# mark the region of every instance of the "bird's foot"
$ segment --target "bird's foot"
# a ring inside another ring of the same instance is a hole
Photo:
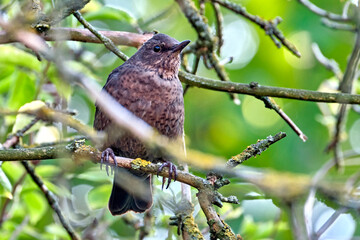
[[[111,148],[107,148],[102,152],[101,157],[100,169],[102,170],[102,164],[105,164],[106,166],[106,170],[108,177],[109,175],[109,169],[108,171],[109,165],[111,166],[111,174],[113,174],[115,166],[117,166],[117,163],[116,158],[114,152]],[[112,157],[115,165],[111,164],[110,163],[109,158],[110,157]]]
[[[157,172],[157,176],[159,176],[159,174],[165,166],[169,168],[169,175],[167,179],[168,179],[168,183],[166,187],[167,190],[171,182],[172,177],[176,182],[177,174],[177,170],[176,166],[172,163],[168,161],[164,162],[159,168]],[[166,181],[166,177],[163,177],[162,188],[162,190]]]

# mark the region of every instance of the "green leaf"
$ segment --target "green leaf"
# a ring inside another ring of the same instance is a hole
[[[26,207],[28,213],[30,217],[30,222],[33,224],[37,223],[41,218],[46,211],[47,209],[47,202],[41,194],[36,191],[25,191],[27,192],[23,192],[21,197]]]
[[[98,167],[98,165],[95,170],[94,167],[91,171],[89,168],[89,170],[76,176],[79,179],[91,181],[96,182],[102,182],[111,183],[111,178],[110,178],[106,175],[105,171],[100,171]],[[103,166],[103,170],[105,167],[107,166]]]
[[[12,187],[11,183],[8,178],[7,176],[2,169],[1,167],[0,170],[0,196],[1,196],[12,199],[13,197],[11,191],[12,193]]]
[[[69,239],[69,236],[65,229],[61,226],[57,224],[51,224],[46,227],[46,234],[49,240],[50,239],[58,239],[56,238],[65,239]]]
[[[112,185],[110,184],[106,184],[96,187],[89,192],[88,197],[89,204],[91,208],[91,209],[95,209],[102,208],[105,206],[107,206],[107,204],[110,194],[112,187]]]
[[[6,175],[10,180],[13,183],[19,179],[23,173],[23,167],[17,162],[4,162],[1,167],[4,172]]]
[[[47,74],[49,79],[54,84],[56,88],[58,93],[68,101],[69,100],[72,93],[72,87],[67,83],[61,79],[59,78],[57,70],[52,64],[49,69]]]
[[[254,220],[249,216],[245,216],[241,231],[242,235],[248,239],[264,239],[269,238],[274,231],[275,225],[274,227],[275,223],[273,222],[254,222]]]
[[[7,93],[9,90],[12,82],[12,78],[11,75],[1,79],[0,77],[0,94]]]
[[[40,71],[41,69],[41,62],[38,61],[36,57],[31,54],[21,50],[11,45],[0,45],[0,64],[3,64],[9,66],[13,65],[18,66],[24,67],[33,71]]]
[[[8,101],[7,106],[8,104],[8,108],[16,110],[21,106],[25,104],[26,103],[31,102],[34,98],[36,89],[35,85],[36,83],[34,74],[31,74],[20,71],[16,71],[15,73],[11,75],[12,77],[12,82],[11,87],[9,90]]]
[[[60,139],[60,133],[57,127],[53,126],[41,126],[34,139],[34,143],[36,144],[40,144],[58,142]]]
[[[131,16],[126,12],[122,10],[110,7],[106,6],[108,7],[104,7],[99,10],[94,12],[88,13],[84,16],[87,21],[102,20],[107,19],[111,20],[124,21],[130,23],[134,21],[133,17]]]
[[[49,178],[53,177],[58,174],[61,170],[58,166],[52,165],[38,165],[36,168],[36,170],[37,174],[43,178]]]
[[[14,66],[2,65],[0,63],[0,94],[7,93],[9,90],[11,83],[11,76],[14,72],[15,71],[15,67]]]
[[[71,197],[71,194],[68,189],[61,185],[56,185],[49,181],[43,179],[45,185],[50,191],[56,195],[69,198]]]
[[[34,118],[35,117],[24,114],[18,114],[16,117],[12,132],[12,133],[16,133],[17,131],[22,129],[30,123]],[[46,106],[46,104],[44,102],[40,101],[36,100],[38,101],[33,101],[29,103],[27,103],[20,107],[19,111],[34,110],[36,110],[42,107]],[[42,125],[43,127],[44,123],[40,121],[39,121],[26,132],[27,133],[29,133],[38,130]]]

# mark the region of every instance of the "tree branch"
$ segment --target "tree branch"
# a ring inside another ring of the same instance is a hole
[[[301,53],[297,50],[295,46],[287,40],[286,40],[284,36],[280,30],[278,30],[277,26],[282,20],[282,19],[278,17],[273,20],[269,20],[269,21],[261,19],[260,17],[249,14],[246,10],[246,9],[234,3],[227,0],[212,0],[212,1],[217,3],[226,8],[234,12],[243,16],[258,25],[263,29],[265,30],[266,34],[270,36],[270,37],[278,48],[280,48],[282,43],[283,47],[284,46],[297,57],[301,57]]]
[[[89,137],[92,141],[97,142],[99,141],[99,136],[96,131],[92,128],[88,126],[83,124],[78,120],[74,118],[68,114],[60,111],[57,111],[48,107],[44,106],[37,109],[21,111],[9,111],[2,109],[0,109],[0,114],[8,115],[13,114],[11,115],[20,114],[26,114],[34,116],[39,120],[45,121],[48,122],[60,122],[75,129],[79,132]]]
[[[214,209],[213,204],[217,204],[218,195],[216,194],[216,190],[223,185],[217,183],[209,179],[206,180],[184,171],[178,171],[177,180],[198,189],[199,191],[198,196],[200,204],[206,216],[213,235],[222,239],[236,239],[236,237],[227,224],[223,222]],[[0,151],[0,160],[5,161],[34,160],[32,159],[43,160],[61,157],[68,154],[72,156],[75,161],[80,161],[83,159],[89,159],[97,163],[101,162],[101,153],[92,147],[84,145],[84,141],[76,141],[66,146],[44,147],[28,149],[13,149]],[[121,157],[116,157],[117,166],[120,167],[157,175],[160,165],[139,159],[132,159]],[[187,215],[182,215],[182,219],[187,222],[185,224],[189,231],[196,229],[196,225],[193,221],[191,213]],[[253,153],[253,156],[266,149],[274,141],[268,137],[268,139],[259,143],[257,148],[258,150]],[[167,169],[163,169],[158,175],[167,177],[169,173]],[[275,137],[276,140],[280,140],[285,134],[278,134],[279,137]],[[110,158],[110,164],[115,165],[114,160]]]
[[[262,86],[256,83],[247,84],[230,82],[223,82],[203,77],[197,76],[181,71],[179,73],[180,80],[185,83],[192,86],[224,92],[240,93],[255,96],[266,96],[284,98],[294,99],[298,100],[318,102],[338,103],[353,104],[360,104],[360,95],[356,95],[343,93],[330,93],[307,90],[286,88],[265,86]]]
[[[260,140],[255,144],[252,144],[246,148],[243,152],[235,156],[231,157],[226,164],[227,167],[232,168],[233,168],[247,160],[252,157],[259,155],[269,147],[269,146],[286,137],[286,133],[282,132],[277,133],[274,137],[270,135],[266,139]]]
[[[346,68],[341,83],[340,81],[339,90],[343,93],[351,93],[353,88],[354,83],[357,70],[359,66],[360,58],[360,10],[357,8],[356,16],[355,20],[357,25],[356,38],[353,50],[352,50],[350,58]],[[345,127],[345,124],[348,113],[348,106],[344,105],[341,105],[337,115],[337,121],[335,126],[334,135],[326,150],[334,150],[335,161],[338,168],[343,165],[343,160],[341,151],[341,147],[339,145],[341,140],[340,137]]]
[[[58,27],[56,28],[52,28],[40,34],[41,37],[46,41],[75,41],[93,43],[102,43],[102,41],[91,32],[87,29],[71,28],[66,28]],[[149,39],[153,36],[153,33],[149,33],[141,34],[129,32],[117,31],[97,31],[101,34],[105,36],[111,40],[114,44],[118,45],[122,45],[139,48]],[[17,38],[13,36],[8,34],[4,31],[0,31],[0,44],[4,44],[9,43],[18,42]]]
[[[26,172],[30,175],[33,180],[39,187],[41,191],[42,191],[50,206],[56,213],[62,225],[72,239],[75,240],[79,239],[75,232],[66,220],[58,204],[56,199],[53,195],[51,191],[49,191],[42,181],[39,176],[37,176],[34,170],[27,161],[21,160],[22,164],[26,170],[26,171],[20,178],[13,187],[12,193],[14,193],[19,184],[23,181],[26,176]],[[9,137],[6,142],[2,145],[5,149],[0,149],[0,157],[7,151],[12,151],[7,149],[18,144],[20,136],[24,135],[30,128],[38,122],[39,118],[35,117],[31,122],[21,129],[15,134]],[[7,204],[9,203],[9,199],[7,198],[3,206],[0,217],[0,225],[3,223]],[[59,155],[64,153],[57,152]],[[45,152],[42,151],[41,155]],[[51,158],[56,156],[52,155]],[[32,160],[38,160],[37,158]],[[6,156],[9,157],[9,155]]]
[[[333,59],[328,59],[328,58],[324,56],[319,47],[318,44],[314,43],[312,45],[312,50],[316,58],[324,67],[332,72],[334,72],[333,73],[339,81],[341,81],[343,77],[343,73],[342,73],[338,63]]]
[[[73,159],[76,161],[81,161],[84,159],[89,159],[97,163],[101,163],[101,152],[89,146],[84,145],[84,141],[75,141],[75,142],[65,146],[47,147],[27,149],[12,149],[0,151],[0,160],[5,161],[20,161],[37,159],[38,160],[44,160],[56,158],[65,154],[72,154]],[[123,168],[131,169],[137,171],[145,172],[149,174],[156,174],[167,177],[169,174],[168,169],[164,168],[161,172],[157,173],[161,164],[156,164],[140,159],[132,159],[121,157],[116,157],[117,166]],[[193,175],[187,172],[177,170],[177,180],[183,183],[185,183],[202,191],[202,189],[207,189],[212,188],[211,183],[204,179]],[[209,227],[214,226],[217,232],[224,228],[224,224],[220,224],[221,221],[217,214],[211,203],[207,202],[202,204],[203,210],[209,222],[214,221],[214,219],[219,219]],[[111,165],[115,165],[114,161],[111,157],[109,160]],[[223,231],[228,233],[229,229],[223,229]],[[232,238],[224,238],[228,240]],[[205,195],[205,192],[200,193]]]
[[[319,7],[307,0],[298,0],[298,2],[305,6],[307,8],[314,13],[322,17],[324,17],[334,21],[340,21],[344,22],[349,21],[351,20],[348,18],[346,18],[340,15],[329,12]]]
[[[255,96],[264,96],[295,99],[299,100],[319,102],[337,103],[356,104],[360,104],[360,96],[356,95],[337,93],[326,93],[308,90],[294,89],[256,85],[256,87],[251,87],[247,84],[228,82],[223,82],[203,77],[198,76],[180,71],[179,74],[180,80],[186,84],[197,87],[219,91],[245,94]],[[97,43],[102,42],[93,36],[91,38],[92,33],[85,29],[59,28],[54,28],[47,33],[44,37],[44,40],[48,40],[52,41],[57,39],[54,35],[63,35],[60,39],[66,40],[68,39],[76,41],[87,41]],[[114,41],[119,44],[136,47],[141,46],[141,44],[152,36],[133,33],[110,31],[99,31],[103,34],[113,40],[118,39]],[[20,38],[2,31],[0,34],[0,43],[9,43],[9,41],[4,41],[4,39],[11,39],[12,42],[18,42]],[[70,35],[66,36],[68,32]]]
[[[83,18],[79,11],[77,11],[73,13],[73,14],[83,26],[91,31],[104,45],[104,46],[112,52],[116,54],[118,57],[124,61],[128,60],[129,57],[127,56],[117,48],[113,42],[108,38],[100,33],[90,24]]]
[[[69,235],[71,239],[75,240],[80,239],[65,218],[61,210],[57,200],[53,193],[46,187],[44,183],[41,179],[35,172],[34,168],[30,166],[30,164],[26,161],[21,161],[22,165],[23,165],[27,172],[35,183],[43,193],[47,200],[50,206],[56,213],[60,221],[65,229]]]

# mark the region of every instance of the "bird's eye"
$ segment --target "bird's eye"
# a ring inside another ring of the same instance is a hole
[[[154,50],[153,48],[154,52],[159,52],[161,49],[162,48],[158,45],[154,46]]]

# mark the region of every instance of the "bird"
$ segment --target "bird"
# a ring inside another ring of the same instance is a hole
[[[178,76],[180,65],[180,52],[191,42],[187,40],[180,42],[165,34],[157,33],[142,45],[140,49],[130,58],[110,73],[102,90],[108,93],[120,104],[154,128],[161,134],[175,141],[184,136],[184,111],[183,88]],[[109,117],[105,114],[99,106],[95,103],[96,108],[94,122],[94,128],[99,131],[103,131],[107,134],[102,147],[102,161],[107,162],[110,155],[114,160],[116,155],[131,158],[139,158],[153,162],[163,162],[159,170],[165,167],[169,168],[168,188],[173,175],[176,181],[176,166],[165,156],[149,148],[137,138],[126,132],[119,133]],[[151,176],[147,174],[141,174],[137,172],[128,172],[145,184],[146,191],[142,193],[141,197],[133,191],[125,190],[121,183],[116,180],[121,171],[117,166],[114,175],[114,181],[108,207],[112,215],[120,215],[130,211],[141,213],[152,207],[152,191]],[[165,179],[163,177],[163,187]]]

